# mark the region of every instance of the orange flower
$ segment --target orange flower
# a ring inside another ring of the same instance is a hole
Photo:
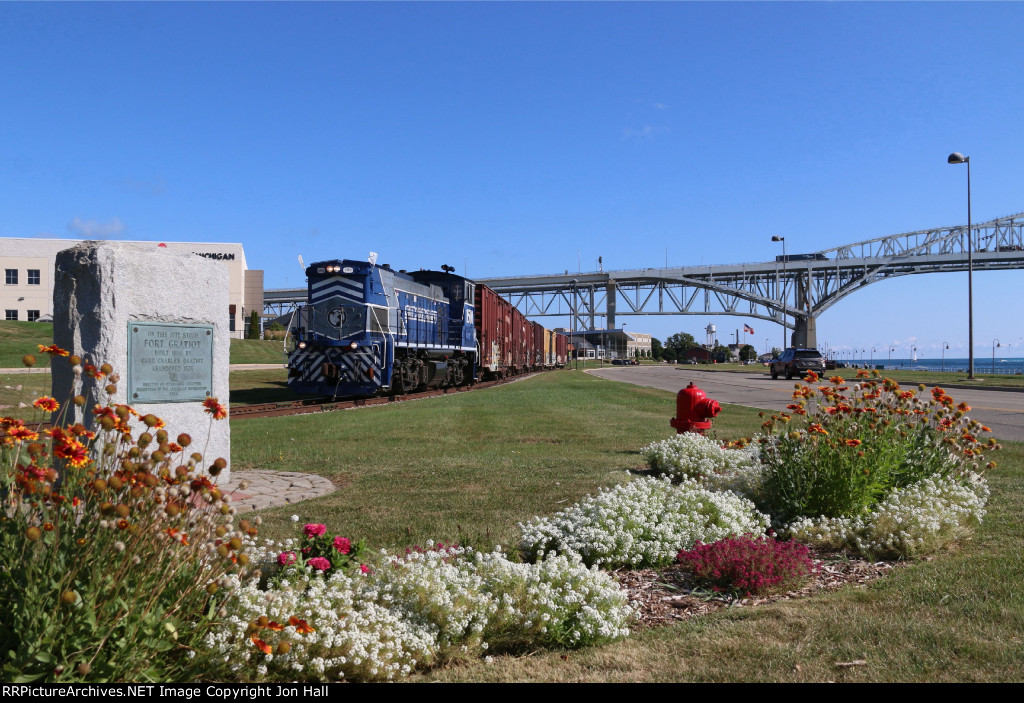
[[[819,376],[813,371],[807,371],[807,375],[804,379],[806,382],[811,383],[817,382],[819,380]]]
[[[282,631],[285,627],[274,621],[270,621],[266,626],[266,628],[275,631]]]
[[[308,625],[306,621],[295,616],[291,616],[289,619],[289,625],[295,627],[298,634],[308,634],[316,631],[315,629]]]
[[[48,346],[42,345],[38,345],[39,352],[48,354],[52,357],[58,356],[65,357],[69,356],[69,352],[61,348],[54,344]]]
[[[251,635],[251,640],[256,647],[258,649],[265,654],[271,654],[272,650],[271,646],[266,643],[255,634]]]
[[[105,378],[106,374],[99,370],[94,366],[90,364],[84,364],[84,374],[98,380]]]
[[[837,386],[842,384],[846,380],[841,376],[837,375],[829,378],[830,382]]]
[[[12,427],[20,427],[24,424],[22,420],[11,417],[4,417],[0,419],[0,429],[6,429]]]
[[[34,401],[33,406],[47,412],[56,412],[60,406],[59,402],[54,398],[47,396],[43,396]]]
[[[7,432],[9,436],[17,442],[28,441],[30,442],[39,439],[39,434],[23,426],[11,427]]]
[[[55,444],[53,452],[55,456],[69,461],[73,467],[80,468],[85,466],[91,462],[88,456],[88,450],[84,445],[76,440],[69,438],[64,438],[63,440]]]
[[[847,446],[854,447],[858,446],[863,442],[858,439],[847,439],[843,441]]]
[[[220,404],[217,398],[213,397],[208,397],[202,402],[206,412],[212,414],[214,419],[218,420],[227,418],[227,412],[224,406]]]
[[[857,371],[856,376],[859,378],[867,378],[871,376],[871,374],[868,370],[864,369],[862,369]]]
[[[830,434],[818,423],[813,423],[808,426],[808,432],[820,433],[821,434],[826,435]]]
[[[966,402],[961,402],[957,407],[957,409],[963,412],[968,412],[972,409],[971,408]]]

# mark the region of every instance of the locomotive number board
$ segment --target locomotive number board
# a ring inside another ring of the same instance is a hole
[[[146,322],[130,322],[128,328],[128,395],[130,403],[167,403],[201,401],[213,394],[213,326]]]

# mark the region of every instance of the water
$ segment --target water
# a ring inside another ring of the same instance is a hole
[[[871,368],[879,366],[889,369],[894,369],[957,372],[967,373],[970,359],[964,358],[919,358],[915,361],[905,358],[894,358],[890,360],[885,357],[872,359],[865,357],[864,359],[856,358],[851,361],[846,359],[836,359],[847,363],[851,363],[859,367],[865,365]],[[994,362],[991,356],[975,356],[974,363],[975,373],[990,373],[1012,375],[1024,375],[1024,358],[1010,358],[1000,357],[997,353]]]

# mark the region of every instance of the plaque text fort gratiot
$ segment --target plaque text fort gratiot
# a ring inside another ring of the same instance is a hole
[[[212,394],[213,380],[213,327],[209,325],[197,325],[143,322],[130,322],[128,329],[128,350],[129,364],[128,387],[129,403],[166,403],[200,401]]]

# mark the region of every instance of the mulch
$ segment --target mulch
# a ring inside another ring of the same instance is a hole
[[[631,603],[637,610],[636,629],[646,629],[705,615],[726,607],[755,607],[781,601],[807,597],[836,590],[847,585],[864,586],[886,575],[900,564],[891,562],[871,562],[861,559],[837,558],[833,555],[816,554],[812,556],[820,567],[804,587],[790,592],[736,599],[726,594],[716,593],[696,582],[692,575],[685,567],[677,565],[656,569],[629,570],[621,569],[613,572],[620,585],[628,594]]]

